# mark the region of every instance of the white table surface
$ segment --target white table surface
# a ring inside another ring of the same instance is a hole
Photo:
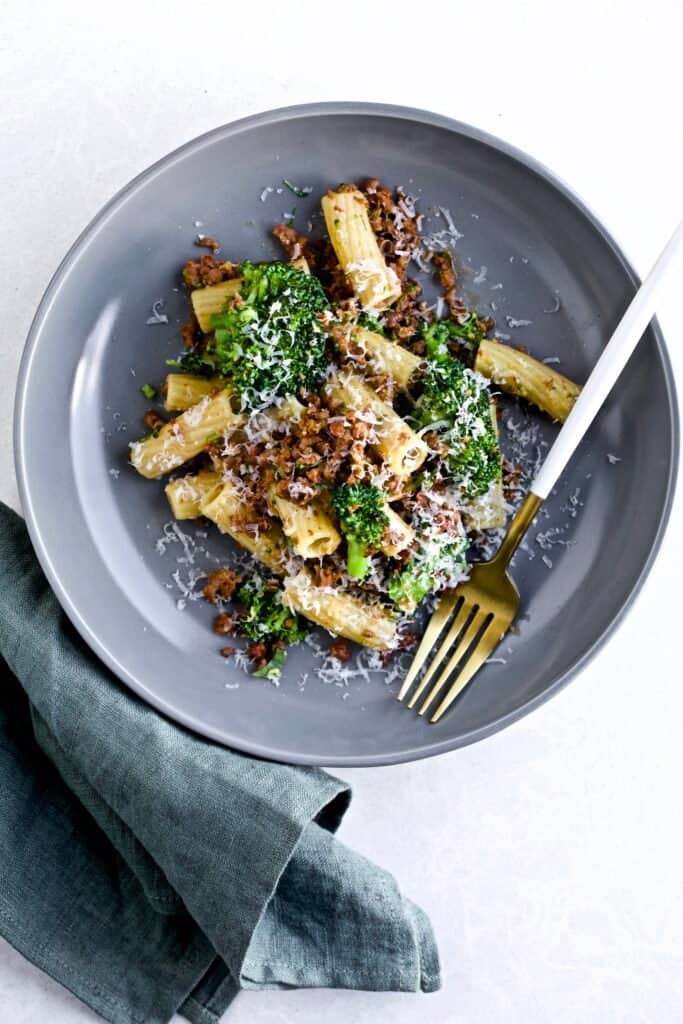
[[[639,272],[644,273],[681,215],[680,56],[681,20],[671,0],[632,4],[490,0],[442,17],[436,4],[333,4],[327,17],[312,3],[255,4],[123,2],[107,5],[0,1],[0,124],[1,266],[0,497],[18,508],[9,439],[15,373],[32,312],[66,248],[104,202],[137,172],[191,136],[260,109],[320,99],[378,100],[431,108],[487,129],[531,152],[574,186],[620,241]],[[664,546],[637,604],[612,641],[566,690],[532,716],[474,747],[419,764],[342,773],[355,787],[355,800],[341,832],[342,838],[395,873],[403,889],[431,914],[443,960],[443,990],[431,997],[318,991],[241,994],[225,1018],[233,1024],[325,1023],[536,1024],[674,1024],[683,1020],[683,789],[683,683],[676,637],[682,631],[677,571],[683,570],[683,493],[679,492]],[[14,1023],[85,1024],[96,1016],[0,941],[0,1019]],[[660,312],[679,383],[683,388],[683,339],[673,285]],[[384,25],[392,41],[389,56],[373,40]]]

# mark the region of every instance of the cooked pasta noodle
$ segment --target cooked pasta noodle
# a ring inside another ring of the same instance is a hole
[[[220,474],[212,470],[203,470],[196,474],[189,474],[168,483],[164,489],[174,518],[180,520],[195,519],[201,515],[201,504],[220,482]]]
[[[241,278],[235,278],[217,284],[193,290],[191,294],[191,299],[193,310],[202,331],[207,333],[213,330],[213,316],[221,313],[225,308],[227,304],[238,292],[242,283]]]
[[[254,513],[244,502],[235,483],[226,481],[218,485],[200,504],[201,514],[215,523],[223,533],[227,533],[242,547],[249,551],[261,562],[275,572],[281,572],[287,557],[287,546],[285,537],[279,525],[275,522],[270,523],[265,529],[260,526]]]
[[[331,404],[337,407],[362,413],[372,421],[373,445],[386,463],[391,472],[398,476],[408,476],[416,471],[422,465],[429,451],[428,446],[395,411],[389,404],[381,400],[359,375],[346,371],[337,373],[326,386],[326,395]]]
[[[305,506],[298,505],[274,493],[270,499],[273,510],[280,520],[284,534],[289,538],[296,553],[305,559],[322,557],[333,553],[341,543],[341,536],[333,521],[318,501]]]
[[[361,327],[356,327],[352,332],[352,341],[364,352],[371,368],[376,372],[387,375],[395,384],[398,389],[404,391],[408,390],[410,384],[418,375],[424,361],[394,341],[389,340],[374,332]]]
[[[308,573],[302,571],[296,576],[285,580],[283,599],[292,609],[333,633],[369,647],[384,651],[392,647],[396,638],[396,617],[383,606],[370,604],[355,596],[333,588],[316,586]]]
[[[554,419],[564,423],[581,390],[578,385],[549,366],[536,360],[528,354],[496,340],[484,339],[480,344],[474,368],[508,393],[527,399]]]
[[[232,409],[230,395],[224,391],[212,397],[206,396],[198,403],[164,425],[159,432],[131,445],[131,462],[140,474],[148,478],[156,478],[170,472],[196,456],[212,443],[223,438],[226,430],[235,428],[242,420]]]
[[[183,411],[198,403],[204,396],[209,395],[225,386],[225,381],[219,377],[206,378],[184,373],[172,373],[167,375],[164,388],[164,408],[170,412],[178,412]]]
[[[386,264],[369,221],[366,200],[362,193],[352,188],[344,191],[328,192],[321,202],[328,233],[340,264],[351,283],[354,291],[363,306],[373,310],[381,310],[392,304],[401,295],[401,286],[396,272]]]

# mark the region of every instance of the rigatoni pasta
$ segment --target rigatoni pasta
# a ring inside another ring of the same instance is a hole
[[[398,476],[408,476],[417,471],[425,460],[429,450],[426,444],[395,411],[389,404],[380,399],[358,374],[346,370],[335,375],[326,386],[325,393],[332,406],[344,410],[359,410],[371,426],[372,444],[383,458],[391,472]]]
[[[389,520],[381,539],[381,549],[384,554],[390,556],[397,556],[403,551],[411,548],[415,540],[415,533],[411,526],[402,519],[390,506],[386,505],[384,510]]]
[[[386,609],[368,603],[357,597],[332,588],[315,586],[309,574],[303,571],[285,581],[283,600],[290,608],[331,632],[367,647],[383,650],[390,649],[396,638],[396,616]]]
[[[163,391],[164,397],[164,407],[166,411],[173,412],[183,411],[197,404],[202,398],[215,392],[225,387],[225,381],[217,377],[206,378],[187,373],[172,373],[167,375]]]
[[[238,295],[243,284],[243,279],[239,277],[232,277],[225,281],[192,290],[190,297],[194,314],[201,329],[205,333],[212,332],[214,325],[214,317],[222,313],[228,304]],[[291,265],[309,275],[310,271],[307,261],[303,256],[291,261]],[[225,265],[231,268],[231,264]]]
[[[275,493],[270,496],[274,513],[280,519],[285,536],[289,538],[295,552],[304,559],[319,558],[333,553],[339,546],[342,539],[334,523],[319,501],[304,505],[296,504]]]
[[[481,339],[475,364],[475,369],[507,392],[526,399],[548,414],[553,419],[564,423],[580,392],[580,386],[546,364],[537,361],[527,353],[493,339]]]
[[[400,391],[408,391],[411,382],[417,379],[424,360],[397,343],[363,327],[358,326],[351,333],[352,342],[366,355],[370,369],[377,373],[386,374]]]
[[[168,473],[198,455],[210,445],[222,441],[227,429],[234,429],[242,418],[233,412],[230,393],[223,391],[212,397],[206,396],[179,416],[164,425],[159,431],[132,445],[130,458],[132,464],[143,477],[156,478]]]
[[[191,300],[194,313],[202,331],[207,333],[213,330],[213,317],[221,313],[229,301],[235,297],[239,292],[242,282],[240,278],[233,278],[223,282],[194,290],[191,294]]]
[[[217,485],[200,503],[201,514],[216,524],[223,533],[227,533],[243,548],[250,552],[260,562],[275,572],[281,572],[287,556],[287,546],[283,532],[275,522],[262,526],[256,513],[245,504],[237,486],[232,481],[225,481]]]
[[[363,307],[374,310],[382,310],[391,305],[401,294],[401,286],[396,272],[386,264],[369,221],[366,197],[356,189],[349,188],[327,193],[321,201],[327,230],[341,267],[351,282],[354,292]]]
[[[187,520],[199,518],[201,514],[201,505],[207,499],[208,495],[215,491],[221,480],[220,473],[205,468],[196,474],[188,474],[169,482],[164,489],[173,517],[177,520]]]

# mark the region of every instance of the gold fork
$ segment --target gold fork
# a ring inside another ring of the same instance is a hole
[[[490,561],[471,565],[467,580],[442,598],[432,616],[398,696],[399,701],[403,700],[442,633],[447,629],[446,635],[408,702],[408,707],[414,707],[446,657],[451,655],[417,712],[423,716],[437,699],[453,675],[458,673],[429,720],[437,722],[493,652],[514,621],[520,606],[520,592],[506,569],[525,533],[609,394],[653,315],[663,280],[670,270],[683,241],[682,221],[627,309],[587,381],[522,504],[513,519],[498,552]]]

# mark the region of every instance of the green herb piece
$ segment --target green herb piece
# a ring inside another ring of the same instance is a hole
[[[312,187],[306,187],[302,188],[295,185],[287,179],[283,179],[283,183],[292,193],[301,198],[308,196],[312,191]]]

